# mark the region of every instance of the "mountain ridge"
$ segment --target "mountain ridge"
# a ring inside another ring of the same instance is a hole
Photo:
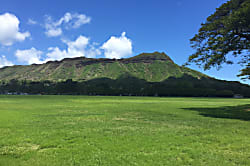
[[[61,81],[69,79],[80,81],[89,80],[97,78],[104,77],[112,79],[116,79],[123,74],[127,73],[140,79],[144,79],[150,82],[157,82],[162,81],[172,76],[177,78],[183,76],[183,74],[187,74],[197,78],[209,77],[199,72],[185,67],[179,66],[167,55],[163,52],[155,52],[151,53],[143,53],[133,57],[121,59],[117,59],[99,58],[100,59],[80,57],[74,58],[66,58],[59,61],[49,61],[43,64],[21,65],[17,65],[9,67],[5,67],[0,69],[0,80],[12,80],[10,79],[24,80],[39,81],[44,80],[57,81]]]

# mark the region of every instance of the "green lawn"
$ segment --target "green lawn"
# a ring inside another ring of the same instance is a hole
[[[213,166],[230,165],[250,165],[250,99],[199,98],[169,98],[147,97],[111,97],[65,96],[0,96],[0,166],[24,165],[33,166],[40,165],[57,166],[84,165],[105,165],[109,166],[132,165],[148,165],[152,166],[159,165],[209,165]]]

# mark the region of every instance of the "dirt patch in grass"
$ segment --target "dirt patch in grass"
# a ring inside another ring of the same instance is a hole
[[[27,152],[34,151],[38,150],[40,146],[41,145],[31,144],[18,144],[20,145],[6,146],[2,147],[0,150],[0,155],[11,155],[9,154],[15,155],[19,155]]]
[[[127,119],[128,118],[123,118],[115,117],[117,118],[113,118],[113,120],[118,121],[126,121]]]

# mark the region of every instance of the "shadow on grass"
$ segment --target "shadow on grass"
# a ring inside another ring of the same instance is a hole
[[[230,106],[214,108],[184,108],[182,109],[195,111],[199,112],[199,114],[206,117],[221,118],[234,119],[238,119],[248,121],[250,121],[250,104],[245,105],[231,106]]]

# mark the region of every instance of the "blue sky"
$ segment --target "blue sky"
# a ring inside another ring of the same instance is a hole
[[[186,62],[189,55],[194,51],[190,46],[189,39],[192,38],[199,28],[201,23],[205,21],[208,16],[214,12],[214,10],[227,0],[140,0],[63,0],[5,0],[1,0],[0,11],[0,20],[12,27],[0,28],[0,65],[42,63],[49,60],[59,60],[65,57],[74,57],[78,56],[97,57],[120,58],[133,56],[143,52],[151,52],[155,51],[166,52],[177,64],[181,65]],[[238,65],[226,65],[220,70],[213,69],[205,72],[194,65],[190,65],[192,69],[198,70],[216,78],[230,80],[241,80],[236,76],[241,67]],[[4,31],[12,29],[13,33],[9,34]]]

